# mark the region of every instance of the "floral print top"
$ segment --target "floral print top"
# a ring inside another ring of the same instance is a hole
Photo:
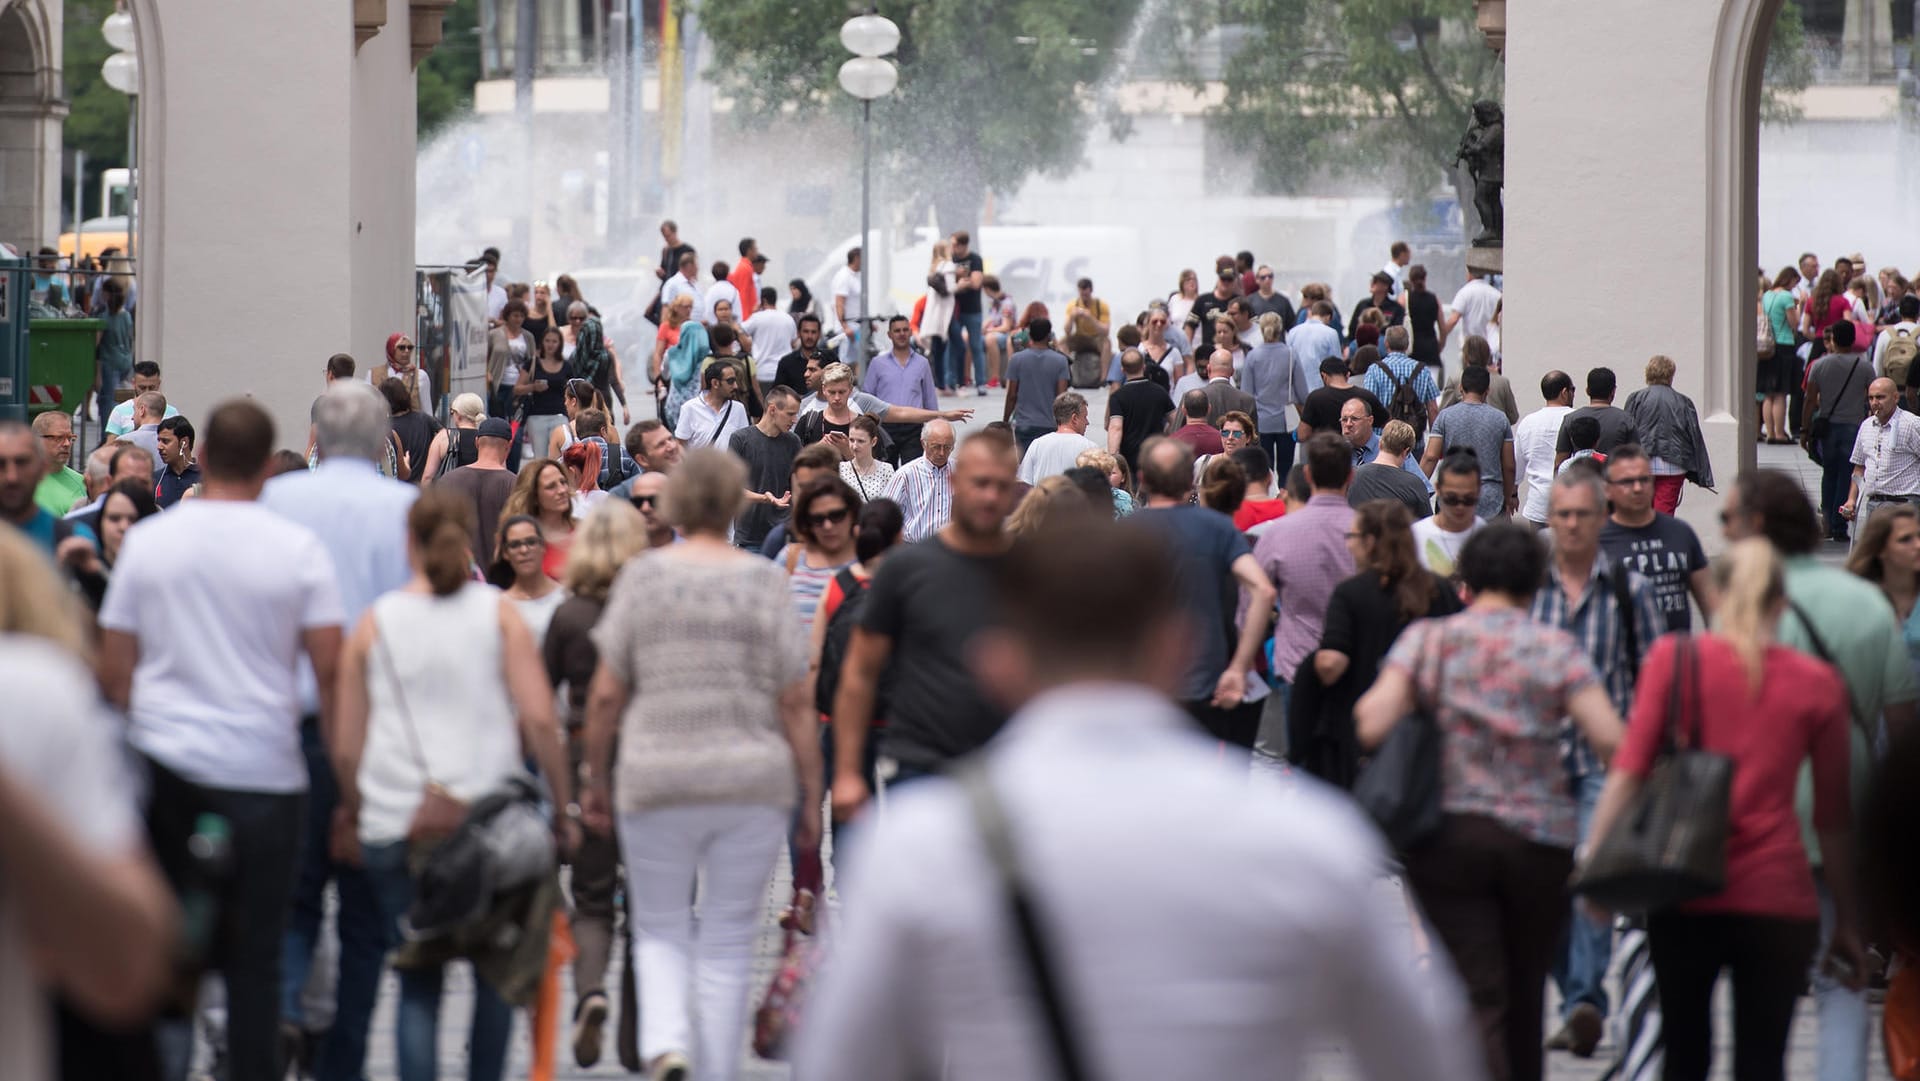
[[[1443,739],[1443,808],[1448,814],[1486,815],[1536,843],[1570,849],[1578,842],[1577,814],[1561,752],[1561,735],[1568,699],[1599,678],[1584,648],[1567,632],[1534,622],[1526,609],[1470,610],[1444,619],[1416,621],[1399,636],[1385,662],[1404,671],[1413,683],[1419,708],[1437,722]]]

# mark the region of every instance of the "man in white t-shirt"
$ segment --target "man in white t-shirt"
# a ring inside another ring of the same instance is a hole
[[[1062,474],[1076,465],[1079,455],[1088,449],[1102,449],[1084,435],[1089,423],[1089,411],[1086,399],[1076,392],[1070,391],[1057,395],[1052,406],[1057,430],[1033,440],[1020,461],[1018,479],[1030,485],[1036,484],[1045,477]]]
[[[1458,340],[1471,336],[1488,338],[1493,317],[1501,300],[1501,292],[1488,281],[1483,273],[1473,272],[1473,276],[1457,291],[1450,305],[1450,311],[1443,318],[1442,336],[1447,338],[1456,327],[1465,328]]]
[[[162,869],[177,886],[191,874],[189,843],[209,815],[225,819],[232,871],[211,887],[221,916],[208,947],[207,964],[225,977],[228,996],[228,1048],[232,1077],[274,1077],[278,1063],[282,936],[301,840],[308,773],[300,742],[299,660],[309,657],[316,677],[320,731],[332,738],[334,685],[344,614],[331,556],[316,534],[258,504],[277,444],[271,417],[249,398],[217,405],[202,430],[203,493],[128,532],[99,615],[101,683],[109,700],[128,714],[127,740],[148,764],[148,831]]]
[[[737,397],[740,389],[737,363],[726,362],[709,365],[701,375],[702,393],[682,405],[673,435],[690,449],[710,447],[725,449],[732,433],[747,426],[749,422],[747,407]]]
[[[1434,478],[1438,495],[1438,511],[1433,515],[1415,522],[1412,531],[1418,555],[1428,570],[1442,577],[1452,577],[1456,572],[1459,555],[1467,539],[1486,523],[1475,515],[1481,491],[1481,469],[1476,455],[1455,451],[1441,460]]]
[[[1548,522],[1548,497],[1554,475],[1555,449],[1561,424],[1573,408],[1574,383],[1567,373],[1555,369],[1542,378],[1541,389],[1547,405],[1522,418],[1514,429],[1514,449],[1516,470],[1526,483],[1526,494],[1520,515],[1536,529],[1544,529]]]
[[[75,1056],[55,1065],[54,1024],[46,995],[58,989],[78,1016],[106,1025],[140,1019],[170,978],[176,903],[147,853],[119,741],[121,725],[99,703],[92,673],[71,655],[44,638],[0,634],[0,685],[7,689],[6,723],[0,723],[0,1078],[113,1077],[117,1063],[90,1061],[87,1041],[64,1049]],[[54,575],[51,565],[28,572]]]
[[[1404,292],[1406,271],[1411,261],[1411,247],[1406,241],[1395,241],[1390,248],[1390,258],[1381,271],[1393,279],[1392,295],[1398,297]]]
[[[842,338],[839,348],[842,361],[859,370],[859,340],[864,331],[859,322],[864,313],[861,282],[862,250],[856,246],[848,251],[845,266],[836,271],[831,284],[831,316],[834,324]]]
[[[751,352],[755,362],[755,375],[763,394],[775,379],[780,360],[792,350],[798,337],[798,329],[793,317],[779,307],[777,290],[772,287],[763,287],[759,290],[758,305],[753,314],[744,320],[743,327],[751,343]]]

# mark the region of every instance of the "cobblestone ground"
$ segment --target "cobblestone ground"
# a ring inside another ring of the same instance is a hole
[[[449,979],[443,1013],[441,1077],[465,1077],[464,1022],[470,1008],[470,979],[463,968]],[[752,984],[756,1000],[774,974],[782,937],[774,921],[788,891],[784,861],[768,894],[768,910],[761,934]],[[388,975],[375,1021],[368,1076],[375,1081],[397,1078],[394,1060],[393,1017],[398,984]],[[1817,1076],[1814,1057],[1817,1035],[1811,999],[1803,999],[1795,1021],[1788,1061],[1788,1076],[1796,1081],[1810,1081]],[[1617,1045],[1618,1034],[1610,1031],[1597,1056],[1583,1061],[1562,1053],[1548,1057],[1548,1077],[1553,1081],[1599,1081]],[[1817,498],[1819,473],[1796,448],[1760,447],[1761,466],[1794,472]],[[1345,1081],[1354,1075],[1344,1049],[1329,1045],[1311,1055],[1304,1076],[1308,1081]],[[612,1053],[610,1023],[607,1054],[596,1068],[584,1071],[573,1065],[564,1025],[562,1031],[559,1079],[627,1077]],[[1724,984],[1717,1008],[1718,1046],[1714,1078],[1731,1077],[1729,1005]],[[786,1066],[760,1060],[742,1048],[742,1081],[783,1081],[791,1075]],[[523,1015],[516,1030],[509,1077],[526,1077],[530,1047],[528,1028]],[[998,418],[1002,397],[996,394],[986,398],[967,398],[962,402],[980,409],[969,429]],[[1889,1076],[1882,1056],[1877,1049],[1871,1054],[1871,1081],[1885,1081]],[[1095,416],[1104,415],[1103,393],[1089,394]],[[1879,1033],[1879,1009],[1875,1007],[1871,1031]],[[616,952],[616,974],[609,979],[610,986],[617,986],[618,956]],[[571,1009],[572,996],[570,979],[565,999]],[[1838,547],[1826,556],[1838,557]],[[1406,933],[1401,926],[1390,933]],[[1383,882],[1382,889],[1396,888]]]

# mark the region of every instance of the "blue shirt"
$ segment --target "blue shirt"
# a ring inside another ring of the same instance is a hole
[[[197,464],[190,463],[185,472],[177,474],[169,467],[162,469],[158,475],[155,494],[157,504],[163,509],[171,507],[181,499],[188,490],[201,482],[201,471]]]
[[[1421,403],[1435,402],[1439,397],[1439,390],[1428,367],[1403,353],[1392,353],[1384,355],[1379,362],[1367,370],[1361,384],[1383,403],[1391,405],[1394,391],[1394,379],[1409,383]],[[1389,378],[1388,369],[1394,377]]]
[[[904,367],[892,353],[888,352],[875,357],[870,363],[861,389],[894,405],[913,406],[929,410],[938,410],[937,389],[927,357],[912,351]]]
[[[331,558],[345,616],[344,628],[350,635],[364,610],[380,595],[404,586],[412,576],[408,556],[407,514],[420,491],[412,485],[381,476],[372,461],[332,456],[312,470],[277,476],[267,483],[259,502],[274,512],[313,531]],[[303,712],[310,715],[318,711],[317,689],[309,662],[301,660],[300,689]]]
[[[54,553],[59,538],[58,527],[61,519],[36,505],[34,516],[25,523],[16,527],[46,553],[50,556]],[[78,522],[73,522],[71,535],[83,537],[98,544],[92,528]]]

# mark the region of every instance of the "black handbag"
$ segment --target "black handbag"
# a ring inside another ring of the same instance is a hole
[[[1725,887],[1733,761],[1728,756],[1700,749],[1698,672],[1694,641],[1684,633],[1677,638],[1675,664],[1660,755],[1630,806],[1599,841],[1571,887],[1608,910],[1632,913],[1653,911],[1721,892]],[[1695,702],[1691,723],[1687,716],[1687,699]]]
[[[1442,736],[1435,718],[1417,709],[1398,722],[1353,783],[1353,797],[1378,826],[1395,852],[1405,853],[1437,831],[1442,822]]]

